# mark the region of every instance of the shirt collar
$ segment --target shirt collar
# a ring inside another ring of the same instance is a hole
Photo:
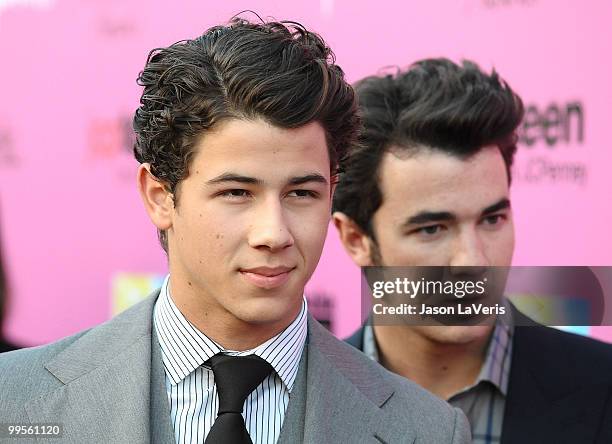
[[[491,383],[506,397],[509,380],[510,364],[512,352],[514,326],[512,318],[511,307],[508,301],[504,298],[503,302],[505,309],[505,313],[497,316],[496,323],[488,344],[484,362],[474,386],[483,381],[487,381]]]
[[[154,325],[159,341],[162,353],[162,359],[166,373],[173,384],[177,384],[216,354],[221,353],[236,356],[254,354],[265,360],[272,366],[287,388],[291,392],[297,373],[307,334],[307,301],[303,300],[301,311],[291,324],[278,334],[264,343],[250,350],[239,352],[225,349],[219,344],[208,337],[187,320],[175,304],[170,294],[169,281],[168,275],[162,285],[159,297],[155,304],[154,313]]]

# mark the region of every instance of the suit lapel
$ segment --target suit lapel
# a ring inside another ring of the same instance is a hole
[[[157,294],[155,294],[110,321],[91,330],[77,340],[44,366],[65,385],[28,403],[26,409],[31,421],[37,423],[58,422],[63,424],[65,442],[75,442],[142,443],[149,442],[150,389],[151,379],[151,331],[153,307]]]
[[[516,444],[530,442],[533,435],[546,426],[542,422],[542,417],[548,410],[548,403],[537,382],[527,367],[517,363],[517,342],[515,337],[513,358],[508,389],[508,395],[505,403],[501,444]]]
[[[161,348],[156,334],[152,334],[151,343],[152,341],[151,380],[151,396],[150,422],[151,444],[163,444],[174,443],[175,440],[173,427],[170,418],[170,408],[168,400],[168,395],[166,390],[165,375],[162,358]]]
[[[285,444],[300,443],[304,442],[304,421],[306,409],[306,399],[307,385],[306,378],[308,366],[308,353],[306,344],[300,360],[299,367],[293,387],[283,423],[277,444]]]
[[[391,442],[391,436],[404,435],[407,443],[414,442],[415,435],[398,428],[394,423],[388,420],[381,408],[387,400],[393,396],[394,389],[376,374],[371,372],[370,368],[355,360],[353,354],[346,352],[347,345],[340,342],[312,318],[309,318],[308,362],[306,380],[306,413],[304,423],[304,442],[310,443],[331,442]]]

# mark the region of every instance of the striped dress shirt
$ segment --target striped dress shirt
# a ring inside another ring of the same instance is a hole
[[[512,349],[513,323],[510,305],[504,300],[505,314],[497,317],[495,326],[488,344],[484,362],[474,384],[465,388],[454,394],[447,400],[450,404],[461,409],[465,414],[470,422],[473,444],[495,444],[500,443],[511,362]],[[372,326],[367,323],[364,327],[363,352],[378,363],[379,359],[377,344]]]
[[[299,365],[307,334],[307,304],[304,299],[299,315],[285,330],[254,349],[238,352],[225,349],[200,331],[184,317],[172,300],[167,275],[154,309],[154,327],[160,344],[165,372],[166,388],[170,406],[172,424],[177,444],[203,443],[217,416],[219,399],[213,373],[207,362],[214,355],[220,353],[236,356],[255,354],[268,362],[274,370],[249,396],[245,402],[243,412],[246,427],[254,444],[275,443],[278,439]]]

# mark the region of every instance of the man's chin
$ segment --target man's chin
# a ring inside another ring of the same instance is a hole
[[[475,326],[423,326],[419,327],[420,334],[430,340],[430,341],[445,345],[459,345],[468,344],[477,341],[481,341],[487,339],[492,329],[492,325],[477,325]]]
[[[296,318],[301,308],[302,299],[289,301],[282,301],[274,297],[264,297],[242,302],[233,313],[235,317],[246,323],[261,326],[268,325],[272,326],[277,325],[282,325],[287,326]]]

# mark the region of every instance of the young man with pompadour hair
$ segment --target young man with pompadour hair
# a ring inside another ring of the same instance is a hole
[[[303,289],[318,263],[326,235],[338,162],[353,144],[360,125],[354,93],[325,42],[316,34],[292,22],[252,23],[236,18],[227,25],[210,28],[203,36],[152,51],[138,80],[144,89],[134,120],[138,188],[146,210],[168,255],[169,273],[160,290],[103,325],[43,347],[10,353],[0,359],[0,416],[4,422],[63,424],[63,442],[143,443],[256,443],[387,442],[468,443],[470,434],[464,415],[411,382],[395,376],[330,334],[309,315]]]
[[[514,248],[514,231],[510,198],[511,168],[516,149],[516,132],[524,113],[521,99],[496,72],[486,73],[469,60],[459,65],[447,59],[424,59],[393,75],[367,77],[356,84],[364,127],[359,137],[359,146],[347,160],[334,196],[334,221],[346,251],[358,266],[432,266],[465,271],[510,266]],[[537,325],[512,306],[503,314],[497,315],[491,324],[467,325],[366,324],[346,341],[391,371],[412,380],[467,413],[474,444],[573,443],[612,442],[612,346],[597,341]]]

